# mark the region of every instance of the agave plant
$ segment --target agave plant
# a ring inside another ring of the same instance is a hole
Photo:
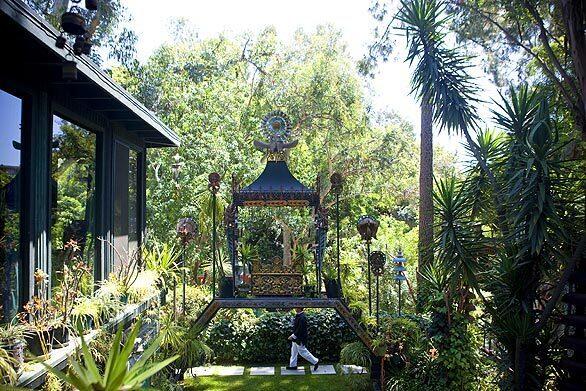
[[[143,254],[143,258],[147,269],[156,272],[160,277],[159,283],[161,284],[163,288],[178,280],[179,270],[177,261],[180,255],[180,252],[176,251],[174,246],[170,246],[165,243],[161,245],[155,243],[150,250],[144,249]]]
[[[164,336],[160,334],[144,352],[138,361],[129,367],[129,359],[133,351],[134,345],[142,324],[140,319],[132,329],[124,345],[121,345],[123,330],[123,326],[119,327],[113,341],[112,348],[106,362],[105,370],[101,373],[83,337],[81,339],[81,351],[83,358],[70,361],[70,368],[67,373],[62,372],[43,363],[48,370],[64,382],[81,391],[106,391],[135,390],[144,389],[143,383],[155,374],[177,359],[179,356],[172,356],[160,362],[151,362],[150,360],[159,347]]]

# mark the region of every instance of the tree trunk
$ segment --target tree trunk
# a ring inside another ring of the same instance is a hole
[[[419,270],[433,261],[433,193],[433,109],[431,105],[426,102],[428,101],[424,96],[421,106],[420,162],[419,185],[419,240],[418,244],[419,256]],[[421,279],[418,277],[418,285],[421,286]]]
[[[582,131],[582,139],[586,141],[586,46],[585,25],[586,17],[586,7],[582,0],[562,0],[562,12],[567,31],[575,74],[578,81],[578,86],[580,93],[578,105],[581,111],[577,117],[578,126]]]

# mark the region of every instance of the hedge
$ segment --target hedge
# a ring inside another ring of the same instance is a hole
[[[292,331],[293,312],[264,312],[257,316],[251,310],[227,310],[219,315],[206,332],[206,344],[214,350],[216,362],[221,363],[247,363],[264,364],[287,363],[290,353],[291,342],[287,340]],[[338,362],[340,351],[344,345],[357,340],[352,330],[334,310],[328,309],[306,311],[308,322],[309,335],[308,346],[309,350],[323,362]]]

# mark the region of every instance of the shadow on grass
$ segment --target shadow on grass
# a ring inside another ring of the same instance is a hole
[[[230,390],[279,391],[321,391],[348,390],[357,391],[369,389],[369,379],[368,375],[352,375],[348,376],[340,375],[315,375],[293,376],[233,376],[221,377],[217,376],[201,377],[187,380],[185,384],[185,390],[219,390],[217,391]]]

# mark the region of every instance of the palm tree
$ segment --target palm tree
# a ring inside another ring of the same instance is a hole
[[[475,105],[479,100],[476,95],[478,88],[467,71],[472,66],[467,56],[462,54],[460,50],[448,47],[445,41],[449,19],[445,14],[446,5],[443,1],[427,0],[403,0],[396,19],[401,22],[400,28],[404,33],[408,42],[408,51],[407,60],[411,65],[415,64],[411,81],[413,90],[422,102],[430,105],[433,110],[431,117],[440,125],[440,130],[445,129],[449,132],[463,135],[469,147],[493,189],[493,203],[498,212],[501,228],[506,231],[505,219],[497,183],[494,175],[470,133],[470,129],[477,127],[477,118]]]
[[[449,132],[461,133],[467,141],[467,148],[477,162],[462,190],[441,185],[437,196],[440,224],[436,252],[439,264],[453,272],[465,273],[454,279],[480,293],[480,288],[493,293],[492,298],[484,300],[486,310],[491,313],[493,321],[490,327],[503,346],[514,374],[513,385],[514,389],[530,389],[544,372],[544,366],[537,353],[548,345],[539,342],[539,330],[535,328],[536,312],[533,306],[538,298],[538,291],[545,277],[555,269],[554,257],[560,257],[559,248],[563,248],[563,225],[555,208],[564,207],[557,200],[552,177],[558,175],[554,168],[559,147],[547,106],[547,97],[530,92],[526,87],[510,93],[510,100],[503,97],[499,112],[494,113],[496,122],[505,132],[508,139],[503,143],[486,133],[473,140],[470,131],[478,126],[475,108],[477,88],[466,70],[471,66],[468,58],[457,49],[447,47],[445,27],[450,18],[445,15],[445,3],[433,0],[402,0],[402,6],[397,16],[408,41],[408,61],[415,66],[412,79],[412,86],[418,97],[433,108],[433,119]],[[484,251],[491,251],[495,262],[486,281],[480,282],[475,278],[478,267],[483,265]],[[475,248],[482,241],[481,228],[473,223],[480,218],[485,227],[491,227],[493,239],[490,246]],[[471,207],[451,226],[452,214],[445,214],[449,206]],[[451,198],[459,203],[446,203]],[[485,198],[492,201],[487,208]]]
[[[418,242],[419,268],[423,268],[433,262],[433,235],[434,215],[433,200],[432,196],[433,192],[433,106],[424,98],[421,104],[420,156],[419,185],[419,225]],[[418,286],[421,283],[418,276]]]

